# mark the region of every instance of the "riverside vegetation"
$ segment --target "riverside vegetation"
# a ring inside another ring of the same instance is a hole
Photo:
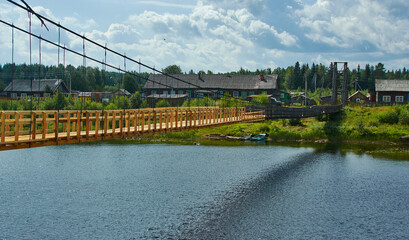
[[[273,144],[293,146],[303,146],[314,147],[318,149],[326,148],[333,148],[360,153],[366,153],[378,156],[385,156],[396,159],[403,160],[409,160],[409,141],[400,139],[401,137],[409,135],[409,105],[402,105],[370,107],[352,105],[344,108],[342,112],[335,114],[312,118],[302,119],[290,119],[268,120],[262,122],[250,123],[246,123],[182,132],[155,135],[147,138],[128,140],[123,141],[128,142],[149,143],[156,142],[160,142],[184,144],[189,144],[193,142],[199,142],[202,144],[235,145],[246,145],[246,143],[231,141],[216,141],[207,140],[206,136],[210,134],[214,134],[234,136],[240,136],[246,133],[250,133],[255,134],[264,133],[268,134],[267,144]]]

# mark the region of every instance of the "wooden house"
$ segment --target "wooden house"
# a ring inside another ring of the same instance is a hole
[[[159,74],[150,75],[150,76],[144,87],[145,92],[147,97],[152,96],[163,96],[165,97],[171,95],[186,95],[190,98],[201,98],[207,96],[214,98],[221,98],[227,94],[231,96],[245,99],[249,96],[263,94],[270,95],[280,100],[281,95],[281,91],[279,90],[278,77],[277,75],[240,75],[218,74],[188,74],[172,75],[172,77]],[[171,77],[179,79],[177,80]]]
[[[405,104],[409,102],[409,80],[392,80],[376,79],[375,84],[376,98],[376,102],[380,104],[392,104],[396,103],[401,104]]]
[[[7,98],[18,99],[16,98],[32,97],[30,96],[37,97],[48,97],[53,95],[59,90],[66,95],[68,95],[69,91],[67,87],[61,79],[44,79],[40,80],[14,80],[3,90],[2,95]]]
[[[365,103],[369,103],[369,98],[362,93],[363,92],[357,91],[348,98],[349,102],[360,104]]]

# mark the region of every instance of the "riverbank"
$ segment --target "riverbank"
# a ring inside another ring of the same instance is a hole
[[[150,143],[165,143],[190,144],[197,142],[203,145],[217,145],[238,146],[252,144],[239,141],[222,140],[216,141],[208,135],[240,136],[247,133],[256,134],[264,133],[269,134],[265,144],[274,145],[304,147],[313,147],[317,149],[336,149],[344,151],[352,151],[356,153],[367,153],[374,155],[394,156],[395,159],[405,160],[409,160],[409,141],[400,139],[401,137],[409,135],[409,121],[408,106],[370,107],[365,107],[355,106],[353,107],[346,107],[343,112],[336,114],[317,118],[313,118],[290,120],[274,120],[252,123],[245,123],[198,130],[183,132],[161,134],[148,137],[124,140],[127,142]]]

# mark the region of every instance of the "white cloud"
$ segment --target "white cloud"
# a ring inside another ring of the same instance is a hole
[[[296,10],[295,13],[298,19],[298,25],[307,30],[306,37],[318,43],[324,43],[333,46],[344,48],[365,48],[365,46],[374,46],[378,49],[390,53],[395,54],[409,51],[409,30],[407,27],[409,24],[409,20],[407,16],[397,16],[393,14],[391,8],[387,6],[390,2],[366,0],[345,0],[341,1],[317,0],[314,4],[308,5],[305,4],[302,9]],[[405,6],[409,9],[408,3],[400,6]],[[395,4],[400,1],[393,1]]]

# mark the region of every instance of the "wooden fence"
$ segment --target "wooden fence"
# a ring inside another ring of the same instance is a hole
[[[262,107],[254,106],[248,107],[248,110],[255,111],[261,111],[265,112],[266,119],[284,119],[305,118],[314,117],[323,115],[336,113],[342,111],[342,105],[333,105],[329,106],[323,105],[325,106],[300,107],[302,108],[296,107],[286,107],[276,106]]]
[[[198,108],[171,108],[137,109],[99,111],[4,111],[0,112],[0,150],[16,149],[42,146],[66,144],[82,142],[124,138],[161,133],[183,131],[222,125],[244,122],[260,121],[265,119],[263,111],[247,113],[244,108],[197,107]]]

